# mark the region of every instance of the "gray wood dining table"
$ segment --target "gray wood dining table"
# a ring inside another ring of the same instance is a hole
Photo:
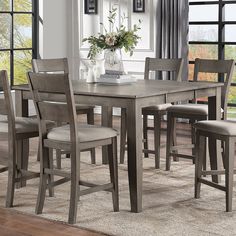
[[[84,81],[74,80],[72,82],[76,103],[96,105],[103,107],[102,123],[106,126],[112,125],[111,119],[112,107],[117,107],[126,108],[127,116],[127,126],[128,162],[128,173],[130,197],[131,211],[137,213],[142,211],[142,190],[143,168],[142,145],[142,108],[149,106],[153,106],[158,104],[171,103],[179,101],[185,101],[199,98],[208,97],[209,119],[221,119],[221,87],[224,85],[220,83],[202,82],[181,82],[171,81],[149,80],[140,80],[133,84],[121,85],[115,85],[111,86],[102,84],[88,84]],[[32,99],[28,85],[12,86],[15,91],[16,107],[16,116],[28,116],[29,112],[28,100]],[[210,157],[211,169],[216,169],[220,159],[220,148],[216,140],[209,140],[210,150]],[[218,177],[212,175],[213,181],[218,182]],[[22,144],[27,146],[27,141]]]

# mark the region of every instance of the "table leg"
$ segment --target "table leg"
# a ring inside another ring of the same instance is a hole
[[[137,213],[142,211],[142,186],[143,170],[142,147],[142,114],[141,107],[137,106],[136,102],[132,102],[127,109],[127,130],[128,152],[128,169],[129,187],[130,193],[131,211]]]
[[[112,107],[103,106],[102,109],[102,126],[107,127],[112,127]],[[104,164],[108,164],[108,148],[109,147],[105,146],[103,147],[102,148],[102,163]]]
[[[220,120],[221,118],[221,88],[216,88],[216,96],[208,98],[208,119],[211,120]],[[220,142],[212,138],[209,138],[209,149],[210,165],[212,170],[215,170],[220,169],[221,157],[221,149]],[[220,176],[214,175],[212,177],[212,181],[216,183],[219,183],[220,181]]]
[[[29,113],[28,100],[23,99],[23,96],[22,91],[16,91],[15,94],[15,100],[16,116],[19,117],[28,117],[29,115]],[[18,144],[20,145],[19,149],[19,153],[21,157],[18,157],[18,163],[20,159],[21,159],[20,163],[17,164],[20,164],[20,168],[26,170],[28,169],[28,165],[29,149],[29,139],[25,139],[27,140],[19,140]],[[20,185],[22,187],[26,186],[26,181],[22,181]]]

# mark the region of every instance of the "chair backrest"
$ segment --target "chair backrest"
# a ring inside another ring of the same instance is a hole
[[[224,81],[224,85],[222,89],[221,98],[221,106],[224,111],[224,119],[226,119],[227,113],[227,108],[229,89],[231,84],[234,68],[235,63],[234,60],[216,60],[202,59],[196,58],[195,63],[194,72],[194,76],[193,80],[198,82],[199,74],[199,73],[203,72],[204,73],[216,73],[221,75],[222,73],[223,77],[225,77]]]
[[[151,58],[147,57],[145,63],[145,73],[144,77],[146,81],[147,80],[149,79],[149,73],[150,71],[167,72],[175,72],[175,76],[174,80],[179,81],[181,81],[182,72],[183,64],[183,59],[167,59]]]
[[[10,134],[12,130],[13,133],[15,129],[15,115],[14,111],[13,102],[11,94],[7,72],[6,70],[2,70],[1,72],[0,70],[0,88],[2,88],[4,97],[2,98],[0,98],[0,115],[7,115],[8,121],[8,131]]]
[[[29,72],[28,75],[29,85],[32,93],[35,106],[39,123],[40,138],[44,138],[47,132],[45,122],[48,120],[53,121],[57,123],[60,122],[70,123],[71,136],[71,140],[78,140],[77,130],[76,115],[74,96],[71,83],[69,79],[68,74],[53,74],[35,73]],[[61,102],[63,98],[64,102]]]
[[[38,73],[58,72],[65,73],[69,73],[68,61],[67,58],[61,58],[57,59],[33,59],[32,62],[33,72]]]

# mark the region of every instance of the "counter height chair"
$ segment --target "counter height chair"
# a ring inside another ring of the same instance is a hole
[[[32,62],[33,72],[38,73],[69,73],[69,69],[68,62],[67,58],[60,58],[58,59],[33,59]],[[94,108],[95,106],[79,104],[76,104],[76,111],[77,115],[84,114],[86,114],[87,118],[87,123],[90,124],[94,125]],[[61,166],[61,151],[57,150],[56,153],[57,166],[60,170]],[[93,150],[90,150],[91,156],[91,163],[94,164],[96,163],[95,154],[95,149],[91,149]]]
[[[45,199],[45,192],[47,187],[52,186],[56,186],[64,183],[70,181],[70,198],[69,217],[68,222],[72,224],[76,222],[77,210],[77,203],[80,196],[102,190],[112,192],[114,211],[119,211],[118,194],[117,143],[117,131],[111,128],[92,125],[80,125],[77,120],[76,115],[76,111],[72,86],[67,74],[43,74],[29,73],[29,82],[40,126],[40,148],[41,152],[40,163],[41,166],[39,190],[36,208],[36,214],[42,213]],[[98,185],[80,180],[80,151],[87,150],[99,146],[108,146],[109,157],[110,179],[111,181],[103,185]],[[70,171],[51,169],[49,165],[49,148],[65,150],[70,153],[70,157],[71,166]],[[66,124],[48,131],[45,128],[45,120],[49,120]],[[48,174],[51,174],[62,177],[62,178],[47,185]],[[64,103],[57,102],[56,98],[59,94],[64,97]],[[80,185],[89,187],[80,191]]]
[[[191,134],[192,132],[192,145],[180,145],[178,146],[173,144],[173,139],[176,139],[175,122],[176,118],[180,118],[189,119],[191,124],[195,123],[196,121],[207,120],[208,118],[208,105],[204,104],[196,104],[196,101],[193,103],[177,105],[172,106],[167,109],[167,138],[166,161],[166,170],[170,170],[171,160],[171,156],[178,158],[184,158],[191,159],[195,162],[195,130],[192,125]],[[198,81],[200,72],[207,73],[211,73],[223,75],[224,81],[224,85],[222,89],[221,97],[222,119],[226,119],[227,113],[227,107],[229,88],[231,83],[234,67],[234,60],[215,60],[199,59],[195,59],[194,78],[194,82]],[[192,155],[189,155],[178,153],[178,151],[187,148],[192,148]]]
[[[6,207],[12,207],[13,205],[14,193],[16,184],[34,178],[39,177],[39,173],[34,173],[27,170],[28,166],[29,150],[23,150],[21,145],[23,140],[29,139],[34,137],[38,137],[39,134],[38,129],[38,123],[37,119],[21,117],[15,117],[12,98],[8,79],[7,72],[3,70],[4,71],[0,71],[0,87],[2,88],[4,97],[0,99],[0,135],[7,138],[8,142],[8,161],[7,166],[3,167],[0,172],[8,169],[8,183],[6,201]],[[45,123],[45,127],[47,130],[53,127],[55,123],[46,121]],[[50,166],[52,166],[52,160],[50,157]],[[52,197],[53,193],[51,188],[50,194]],[[49,180],[50,182],[51,178],[50,176]]]
[[[226,211],[231,213],[232,209],[232,204],[233,182],[233,176],[236,171],[234,168],[235,151],[236,135],[236,122],[223,120],[217,121],[209,120],[207,121],[203,121],[197,122],[194,126],[196,129],[196,154],[195,177],[195,198],[200,198],[200,188],[202,183],[226,192]],[[213,138],[217,140],[221,140],[224,144],[224,164],[225,170],[213,170],[207,171],[203,170],[203,164],[205,157],[206,138]],[[208,175],[225,175],[225,186],[220,185],[212,182],[203,177]]]
[[[160,141],[161,133],[161,122],[162,118],[166,113],[166,109],[173,105],[169,103],[167,104],[162,104],[145,108],[144,108],[142,112],[143,116],[143,129],[144,147],[144,151],[145,157],[148,157],[148,154],[151,153],[155,155],[155,168],[160,169],[160,151],[161,145]],[[150,58],[146,58],[145,65],[145,70],[144,79],[149,80],[150,71],[167,72],[174,72],[173,78],[177,81],[181,81],[182,70],[183,64],[183,59],[166,59]],[[121,134],[121,143],[120,162],[124,164],[124,152],[126,136],[125,117],[125,109],[122,109]],[[150,150],[148,147],[148,130],[154,130],[154,150]],[[153,116],[154,123],[154,127],[148,127],[148,116]]]

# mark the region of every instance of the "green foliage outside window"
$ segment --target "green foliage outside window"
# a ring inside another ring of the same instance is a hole
[[[32,49],[32,14],[31,13],[27,14],[14,14],[14,26],[13,37],[14,39],[13,44],[13,48],[18,50],[13,50],[14,60],[14,84],[20,84],[27,83],[26,74],[27,71],[31,70]],[[1,13],[0,16],[1,27],[0,28],[0,49],[10,49],[11,42],[10,35],[12,19],[10,13]],[[19,12],[32,12],[32,0],[13,0],[13,7],[14,11]],[[10,76],[10,51],[0,51],[0,69],[2,70],[4,69],[8,71],[8,75]],[[0,0],[0,11],[11,11],[10,6],[10,0]],[[31,50],[19,50],[22,48],[28,48]]]

